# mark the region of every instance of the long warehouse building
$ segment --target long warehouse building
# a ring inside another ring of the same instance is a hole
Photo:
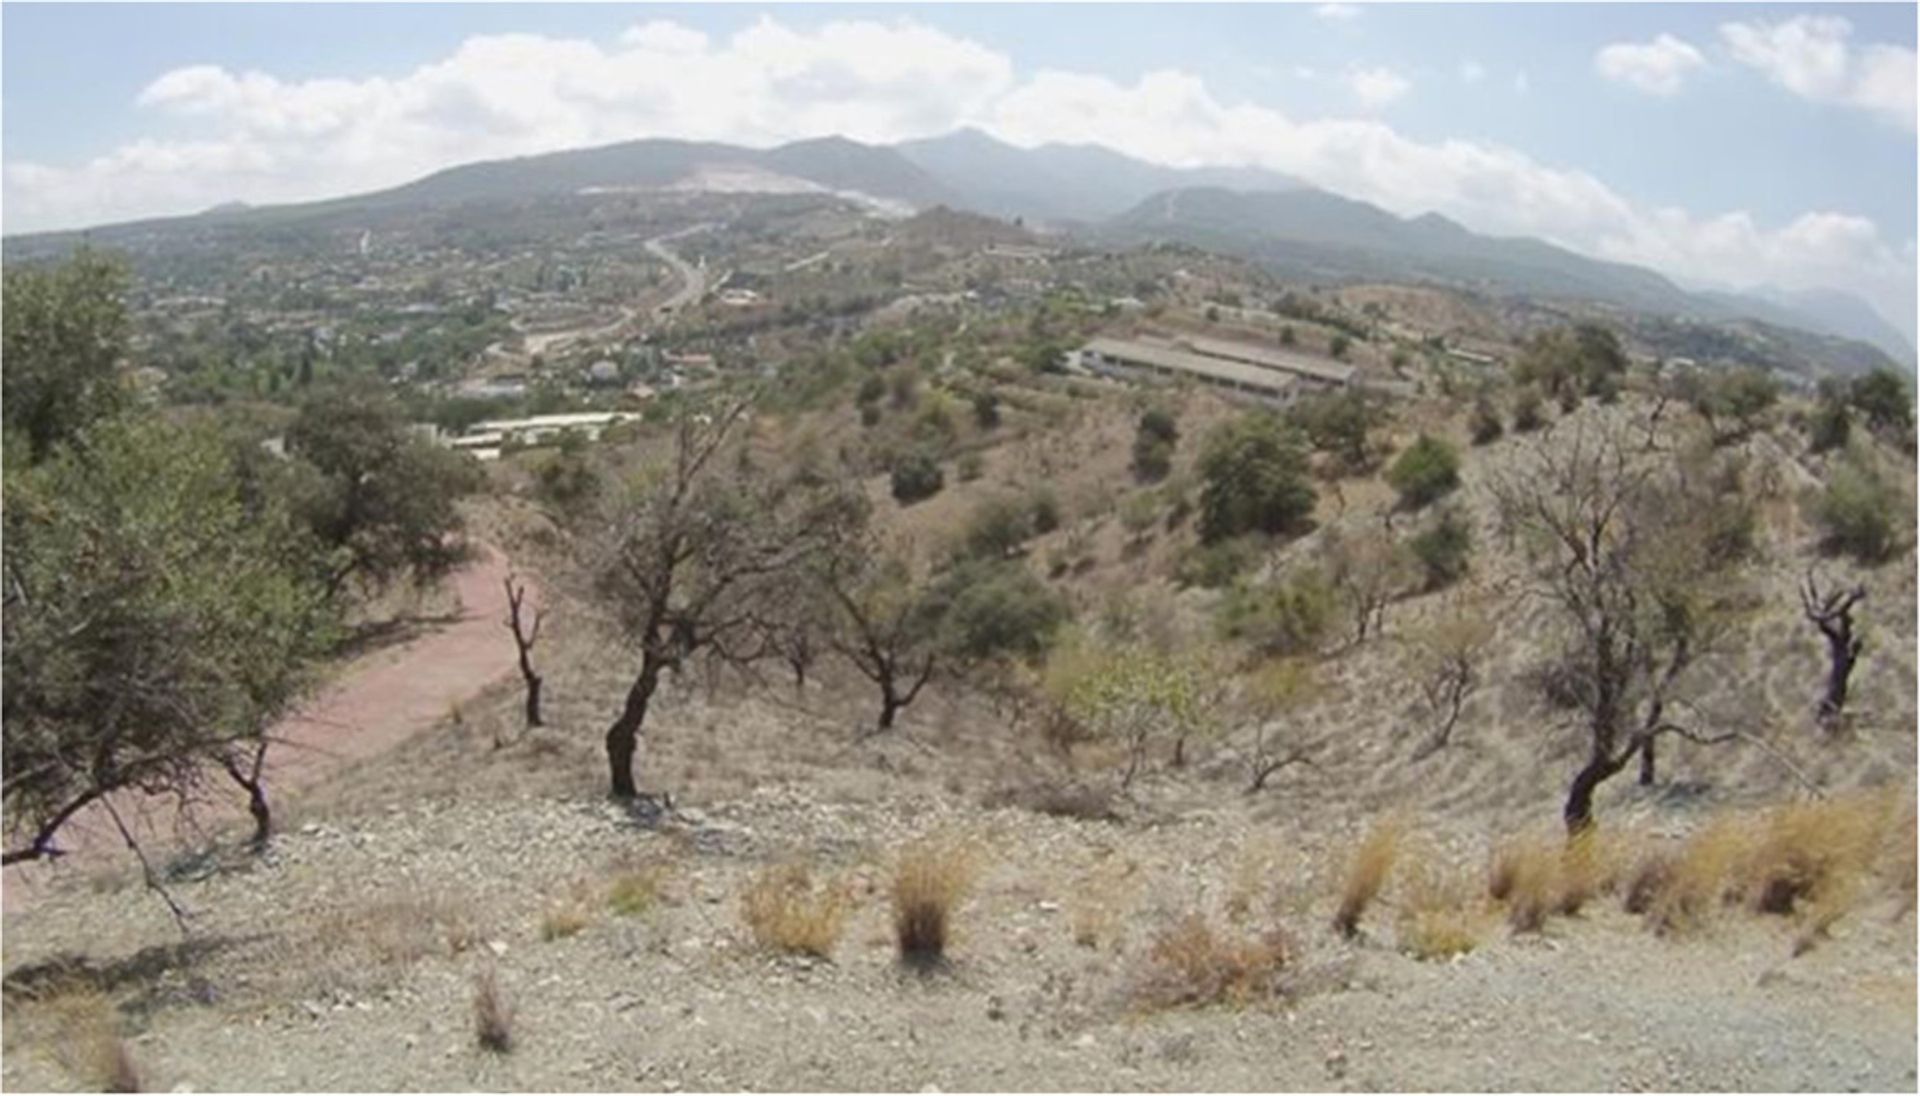
[[[1303,393],[1347,386],[1353,379],[1352,367],[1267,353],[1262,347],[1198,338],[1184,345],[1097,336],[1079,350],[1078,361],[1083,368],[1100,375],[1141,379],[1194,380],[1222,390],[1279,405],[1290,404]]]

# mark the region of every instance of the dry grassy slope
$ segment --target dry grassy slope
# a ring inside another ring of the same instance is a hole
[[[200,1088],[1113,1087],[1166,1088],[1905,1088],[1913,1084],[1913,919],[1874,895],[1809,956],[1788,961],[1788,930],[1731,913],[1698,938],[1658,940],[1608,902],[1531,940],[1489,929],[1484,947],[1454,965],[1420,964],[1393,951],[1397,881],[1352,944],[1327,931],[1341,858],[1374,814],[1405,811],[1435,861],[1475,878],[1493,838],[1531,827],[1550,832],[1576,744],[1512,678],[1538,640],[1544,611],[1497,606],[1499,675],[1467,712],[1453,746],[1418,766],[1405,760],[1420,735],[1396,639],[1444,606],[1431,596],[1389,610],[1389,636],[1329,661],[1330,694],[1290,731],[1323,742],[1316,768],[1287,770],[1262,797],[1243,797],[1237,726],[1184,773],[1153,772],[1124,826],[979,807],[996,787],[1067,774],[1031,733],[980,699],[945,692],[922,699],[893,737],[853,744],[873,705],[863,685],[838,671],[805,691],[691,679],[674,683],[648,723],[641,779],[695,813],[663,833],[635,829],[605,807],[599,736],[633,670],[631,655],[592,632],[576,607],[560,605],[538,655],[548,674],[549,729],[520,732],[515,689],[500,687],[388,757],[362,763],[287,810],[290,830],[273,859],[178,884],[210,951],[192,968],[158,960],[178,940],[161,907],[125,878],[83,880],[7,925],[8,1046],[0,1079],[13,1088],[74,1086],[52,1051],[60,1037],[19,993],[22,975],[65,953],[125,975],[112,989],[152,1083]],[[1850,738],[1825,743],[1807,720],[1821,653],[1792,600],[1807,535],[1782,505],[1774,556],[1761,567],[1769,605],[1713,690],[1735,715],[1761,722],[1795,764],[1839,786],[1913,771],[1912,557],[1873,573],[1872,646],[1858,677],[1860,718]],[[1100,503],[1127,491],[1132,412],[1119,401],[1095,401],[1051,429],[990,452],[984,478],[890,515],[931,537],[987,493],[1051,482],[1070,520],[1031,549],[1036,566],[1085,523],[1095,565],[1065,580],[1084,612],[1123,592],[1198,629],[1215,594],[1173,591],[1165,576],[1191,531],[1167,533],[1130,558]],[[1137,1015],[1128,1002],[1156,930],[1190,910],[1283,922],[1299,939],[1290,1001],[1244,1010]],[[893,970],[886,941],[885,868],[904,840],[941,829],[972,834],[988,868],[961,914],[954,975],[924,985]],[[797,854],[851,880],[857,910],[832,966],[772,960],[750,949],[737,901],[759,866]],[[1622,775],[1599,801],[1602,819],[1684,831],[1711,801],[1781,796],[1791,783],[1767,755],[1724,747],[1664,754],[1665,786],[1643,795]],[[471,978],[491,966],[517,1008],[519,1050],[499,1059],[472,1047]],[[638,917],[613,916],[595,896],[620,870],[665,864],[662,904]],[[1490,545],[1484,475],[1518,456],[1510,439],[1469,456],[1463,499]],[[1350,481],[1316,516],[1333,526],[1373,521],[1386,492]],[[1179,467],[1188,468],[1206,427],[1232,410],[1198,396],[1184,405]],[[541,941],[545,914],[567,902],[589,908],[578,936]],[[1482,556],[1482,581],[1513,577],[1513,561]],[[1095,948],[1074,943],[1082,925],[1094,925]]]

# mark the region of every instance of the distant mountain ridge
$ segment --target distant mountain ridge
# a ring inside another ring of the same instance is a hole
[[[962,129],[946,136],[907,142],[894,146],[907,159],[960,194],[977,211],[1006,218],[1018,217],[1056,222],[1089,223],[1116,217],[1158,192],[1191,187],[1220,187],[1249,191],[1302,190],[1306,184],[1287,176],[1257,168],[1172,168],[1137,160],[1101,146],[1048,144],[1024,150],[974,129]]]
[[[1509,296],[1576,298],[1693,321],[1749,320],[1864,344],[1836,356],[1851,371],[1885,360],[1912,367],[1913,350],[1892,326],[1859,299],[1825,290],[1772,295],[1772,299],[1725,293],[1690,293],[1651,269],[1589,258],[1536,239],[1482,236],[1434,212],[1407,218],[1258,168],[1173,168],[1144,162],[1097,145],[1014,146],[977,130],[965,129],[940,137],[878,147],[835,136],[798,141],[767,149],[658,138],[454,166],[386,190],[290,206],[247,207],[231,202],[203,214],[93,229],[101,237],[163,238],[172,226],[279,224],[311,217],[622,191],[818,192],[835,194],[898,217],[940,207],[1067,227],[1094,240],[1123,245],[1171,239],[1254,260],[1290,276],[1327,281],[1362,279],[1429,281]]]

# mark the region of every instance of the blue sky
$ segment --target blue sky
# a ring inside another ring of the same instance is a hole
[[[197,210],[224,200],[284,201],[389,184],[451,162],[646,135],[675,135],[766,144],[830,130],[884,142],[975,124],[1019,144],[1084,138],[1165,163],[1257,162],[1408,215],[1434,208],[1483,231],[1540,235],[1589,253],[1648,264],[1693,282],[1834,285],[1865,295],[1911,334],[1916,203],[1913,5],[1298,5],[1274,6],[98,5],[7,4],[0,12],[7,232]]]

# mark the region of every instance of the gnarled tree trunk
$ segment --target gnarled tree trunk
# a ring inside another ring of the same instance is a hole
[[[609,764],[611,794],[614,798],[630,800],[638,797],[633,764],[637,749],[638,733],[644,722],[651,699],[659,684],[661,663],[650,651],[644,654],[640,672],[628,693],[622,711],[606,732],[605,741]]]

